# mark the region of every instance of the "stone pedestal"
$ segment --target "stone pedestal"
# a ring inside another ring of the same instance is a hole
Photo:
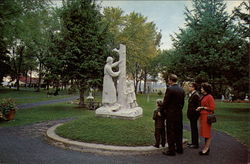
[[[128,109],[118,109],[120,108],[118,104],[117,106],[107,107],[101,107],[96,110],[96,116],[99,117],[107,117],[111,118],[128,119],[133,120],[137,118],[142,117],[143,111],[141,107],[137,107]]]

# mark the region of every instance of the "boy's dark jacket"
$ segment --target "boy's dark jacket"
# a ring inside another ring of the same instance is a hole
[[[158,114],[156,113],[160,112],[160,109],[158,108],[154,111],[153,116],[153,120],[155,120],[155,128],[165,128],[164,119],[164,117],[162,116],[158,116]]]

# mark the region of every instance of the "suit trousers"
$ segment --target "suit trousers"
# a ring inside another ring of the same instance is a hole
[[[195,145],[199,146],[199,142],[198,127],[197,125],[198,117],[193,117],[195,118],[191,118],[189,119],[190,121],[191,132],[192,144]]]
[[[161,142],[162,147],[163,146],[165,146],[166,141],[165,132],[165,128],[155,128],[155,142],[156,140],[155,145],[159,146]]]
[[[182,119],[180,120],[171,120],[171,121],[167,119],[166,125],[167,129],[167,137],[168,147],[170,152],[176,152],[174,151],[182,152],[183,150],[183,126]]]

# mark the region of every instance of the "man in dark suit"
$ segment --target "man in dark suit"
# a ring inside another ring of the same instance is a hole
[[[192,143],[187,145],[191,148],[197,148],[199,147],[198,132],[197,121],[199,117],[200,113],[195,110],[200,106],[200,97],[198,92],[197,91],[197,84],[193,82],[192,81],[189,85],[189,91],[191,95],[189,98],[188,103],[188,107],[187,116],[190,121],[191,133]]]
[[[176,152],[182,154],[183,152],[183,134],[182,109],[184,105],[185,92],[184,91],[181,87],[177,85],[177,76],[173,74],[171,74],[168,78],[168,84],[171,85],[167,88],[164,99],[163,104],[161,108],[161,112],[166,119],[166,126],[168,147],[168,151],[164,152],[163,153],[163,154],[171,156],[175,156]]]

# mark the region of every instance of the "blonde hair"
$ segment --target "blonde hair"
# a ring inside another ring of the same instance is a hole
[[[158,106],[161,105],[162,105],[163,101],[162,99],[158,99],[157,98],[156,103]]]

